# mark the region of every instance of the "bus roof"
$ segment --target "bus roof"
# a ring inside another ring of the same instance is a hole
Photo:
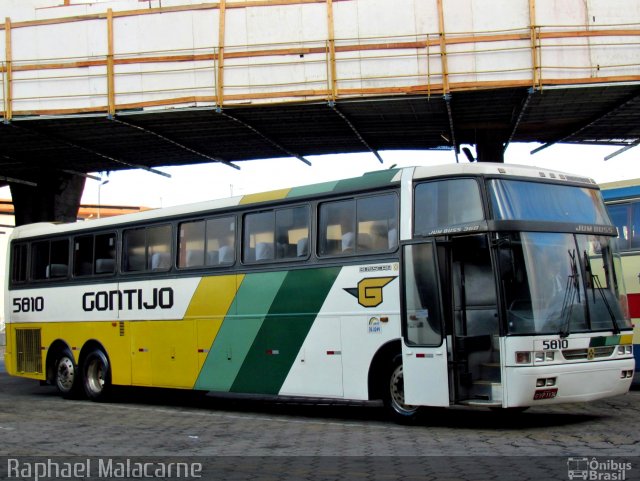
[[[400,182],[403,171],[413,170],[413,179],[422,179],[466,175],[484,175],[526,177],[538,179],[553,179],[584,183],[595,187],[595,182],[590,179],[566,173],[535,167],[494,163],[465,163],[388,169],[366,173],[359,177],[264,192],[157,209],[152,209],[141,212],[101,219],[62,224],[48,223],[39,223],[26,225],[15,228],[11,238],[25,238],[74,231],[78,231],[130,224],[226,209],[234,207],[287,199],[301,199],[316,196],[363,191],[391,186]]]
[[[605,201],[622,200],[631,198],[640,197],[640,179],[629,179],[627,180],[619,181],[601,184],[602,195]]]

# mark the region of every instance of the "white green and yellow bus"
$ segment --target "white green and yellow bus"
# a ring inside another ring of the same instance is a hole
[[[636,363],[636,372],[634,378],[634,384],[640,383],[640,332],[640,179],[633,179],[629,180],[602,184],[602,192],[608,212],[612,221],[617,228],[619,236],[618,243],[621,255],[623,272],[627,291],[629,314],[634,325],[634,352]]]
[[[633,375],[632,328],[627,313],[615,228],[609,219],[598,188],[592,180],[540,169],[500,164],[458,164],[377,171],[357,178],[66,225],[36,224],[16,228],[11,238],[6,293],[7,344],[5,361],[8,373],[53,383],[64,396],[82,395],[101,401],[116,386],[153,386],[218,392],[358,400],[382,399],[396,420],[412,420],[423,406],[463,405],[504,409],[593,400],[627,392]]]

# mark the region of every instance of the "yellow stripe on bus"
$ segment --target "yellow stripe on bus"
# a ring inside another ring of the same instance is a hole
[[[620,340],[620,344],[623,345],[627,345],[632,344],[633,338],[633,334],[627,334],[625,335],[621,335]]]
[[[245,275],[227,275],[225,276],[214,276],[202,278],[194,294],[185,314],[185,320],[194,320],[196,324],[198,357],[197,373],[193,379],[194,383],[206,359],[208,353],[216,337],[234,299],[238,288],[242,282]]]
[[[257,203],[275,200],[285,199],[291,190],[289,187],[285,189],[276,190],[262,193],[244,195],[239,204],[241,205],[246,204]]]

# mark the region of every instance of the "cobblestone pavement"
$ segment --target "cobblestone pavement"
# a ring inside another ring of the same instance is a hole
[[[162,459],[178,456],[203,457],[216,474],[212,479],[283,479],[283,473],[298,473],[292,479],[491,479],[567,479],[567,459],[584,458],[602,460],[616,459],[631,463],[633,469],[626,470],[624,479],[640,479],[640,391],[598,402],[533,408],[517,416],[506,417],[493,412],[456,409],[432,411],[416,426],[398,426],[386,420],[380,406],[373,404],[317,404],[196,395],[189,392],[148,389],[119,389],[111,403],[98,403],[61,399],[54,388],[30,380],[9,377],[3,371],[0,375],[0,479],[8,479],[1,463],[8,457],[40,456],[75,457],[102,456],[128,458],[150,456]],[[309,475],[314,467],[324,475]],[[371,471],[388,474],[372,478]]]

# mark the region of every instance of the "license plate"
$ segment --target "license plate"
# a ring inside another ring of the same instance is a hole
[[[553,389],[549,389],[539,390],[535,391],[533,399],[538,400],[551,399],[556,397],[558,390],[557,388],[551,388]]]

